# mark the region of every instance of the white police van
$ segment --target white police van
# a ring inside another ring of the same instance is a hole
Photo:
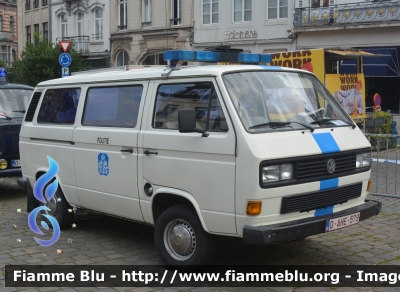
[[[379,202],[365,200],[370,184],[370,144],[346,113],[314,75],[306,71],[262,65],[215,65],[188,67],[179,66],[184,61],[222,61],[265,64],[271,60],[269,55],[208,51],[167,51],[163,57],[170,62],[169,68],[146,68],[133,70],[80,75],[43,82],[37,85],[19,135],[23,177],[18,183],[28,192],[28,212],[37,206],[32,189],[37,179],[49,170],[47,155],[54,159],[59,165],[57,194],[46,204],[62,227],[69,227],[75,214],[67,211],[71,208],[85,208],[149,224],[155,226],[155,243],[160,257],[165,264],[186,266],[207,263],[211,258],[214,248],[213,235],[240,237],[247,243],[265,245],[289,241],[346,227],[378,214],[381,207]]]

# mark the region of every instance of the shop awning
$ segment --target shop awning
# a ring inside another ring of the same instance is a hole
[[[382,56],[372,57],[364,56],[363,61],[363,69],[365,77],[400,77],[399,55],[400,51],[400,47],[392,47],[390,48],[363,48],[361,50],[369,53],[381,55]],[[340,65],[340,73],[356,73],[356,60],[343,60]]]
[[[339,49],[333,50],[335,49],[330,49],[325,51],[332,54],[336,54],[341,56],[350,57],[365,57],[369,56],[371,57],[375,57],[375,54],[362,50],[345,50]]]

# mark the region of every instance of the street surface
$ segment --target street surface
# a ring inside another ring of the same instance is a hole
[[[26,196],[17,186],[15,178],[0,179],[0,291],[150,291],[161,290],[165,292],[176,291],[289,291],[399,291],[394,288],[246,288],[146,288],[66,288],[62,290],[55,288],[4,288],[4,265],[9,264],[22,264],[63,265],[70,264],[83,265],[88,264],[103,265],[149,265],[160,264],[153,240],[153,228],[148,226],[92,212],[78,212],[75,217],[76,228],[62,230],[60,240],[51,247],[42,247],[33,240],[34,235],[27,225]],[[267,247],[247,245],[239,239],[224,237],[218,237],[218,249],[212,264],[237,265],[245,264],[258,265],[290,264],[319,265],[384,265],[400,265],[400,193],[398,188],[399,199],[373,196],[370,198],[383,201],[383,208],[380,215],[341,230],[308,238],[300,242],[294,242]],[[385,173],[380,171],[379,176],[383,182]],[[56,249],[61,249],[63,253],[57,254]],[[373,179],[376,174],[373,166]],[[72,243],[68,243],[68,239],[73,239]],[[17,242],[18,237],[21,241]],[[31,253],[26,252],[30,249]]]

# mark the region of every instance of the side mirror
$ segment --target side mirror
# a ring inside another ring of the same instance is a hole
[[[210,135],[204,131],[200,129],[196,128],[196,119],[195,110],[192,108],[184,108],[186,109],[182,109],[178,110],[178,128],[180,133],[191,133],[195,132],[202,133],[202,137],[207,137]]]

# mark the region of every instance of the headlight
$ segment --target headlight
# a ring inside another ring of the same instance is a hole
[[[8,164],[6,160],[4,159],[0,159],[0,169],[6,169]]]
[[[367,153],[357,154],[356,157],[356,168],[369,167],[371,164],[371,153],[369,152]]]
[[[277,181],[288,180],[293,178],[293,165],[291,164],[280,164],[282,165],[268,166],[263,167],[262,172],[262,179],[263,183],[275,182]]]

